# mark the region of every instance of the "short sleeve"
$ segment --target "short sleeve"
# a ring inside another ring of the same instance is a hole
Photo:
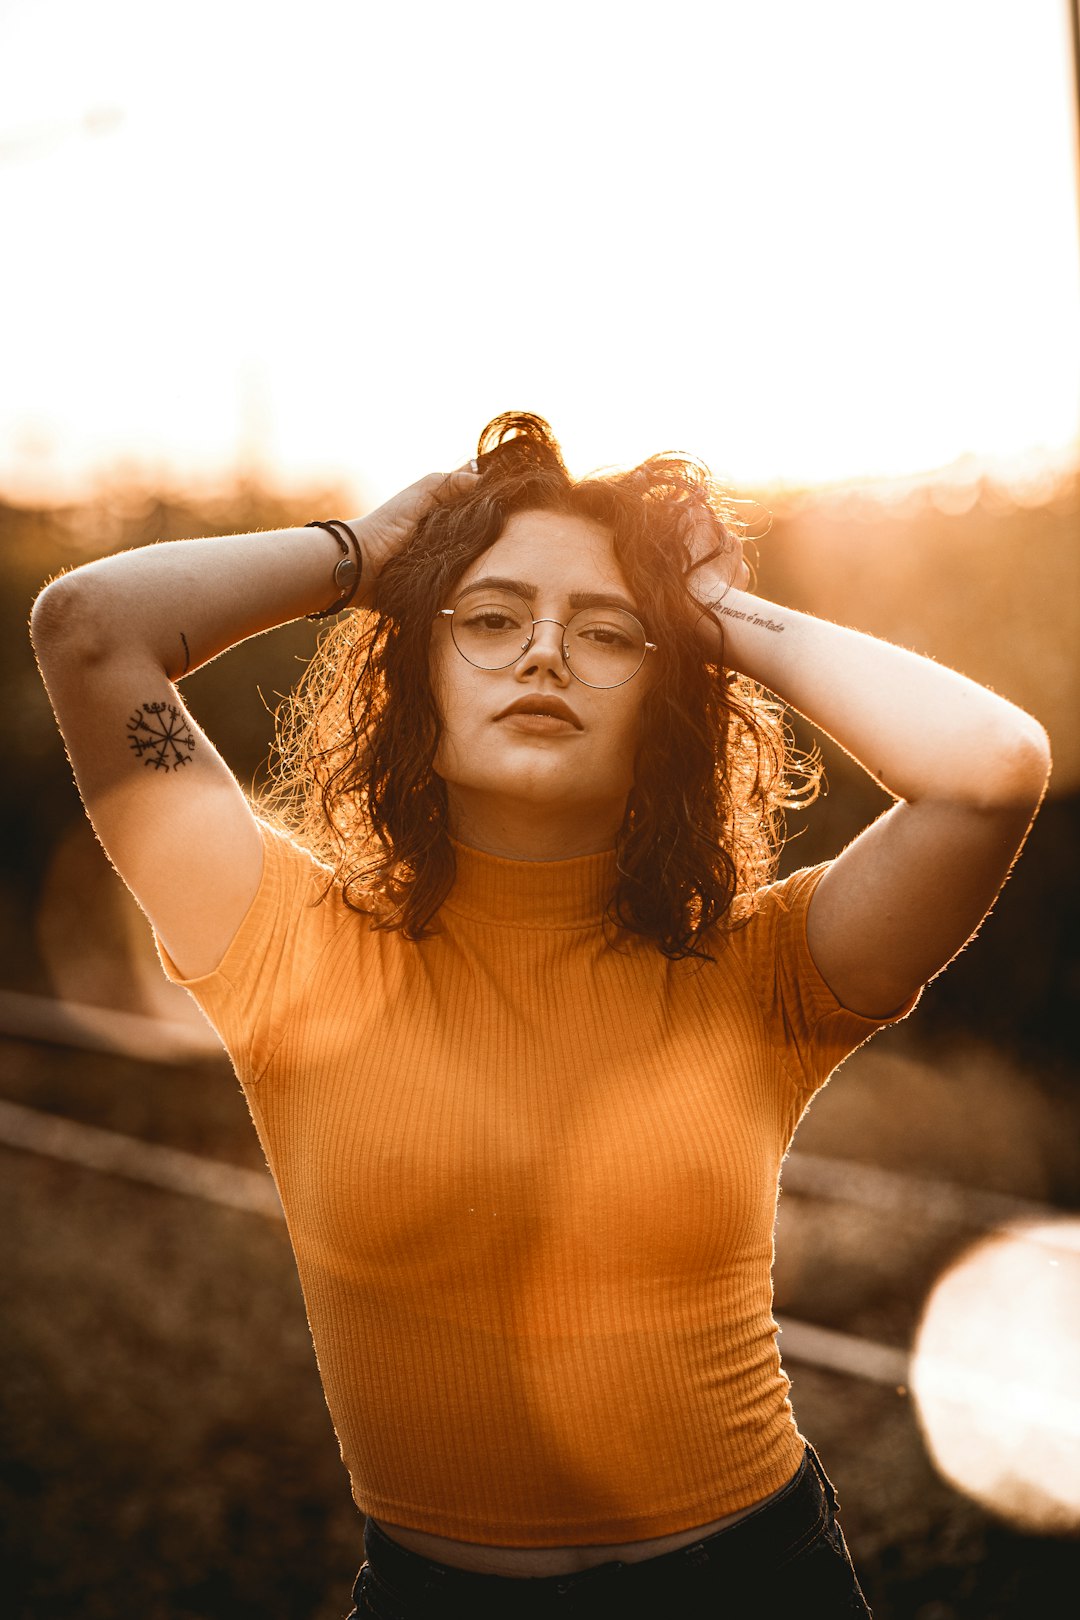
[[[263,843],[263,867],[259,888],[219,966],[210,974],[185,979],[170,958],[159,937],[155,939],[165,975],[188,990],[222,1040],[242,1081],[257,1081],[281,1039],[290,1011],[329,939],[343,921],[341,904],[330,894],[331,872],[309,853],[263,821],[258,823]]]
[[[732,936],[771,1036],[794,1079],[807,1096],[822,1085],[839,1063],[879,1029],[902,1020],[913,1010],[922,992],[916,992],[901,1008],[886,1018],[867,1017],[844,1007],[824,980],[810,952],[807,936],[807,918],[811,899],[829,863],[802,869],[759,892],[751,919]]]

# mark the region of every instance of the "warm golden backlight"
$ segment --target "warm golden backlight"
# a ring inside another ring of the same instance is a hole
[[[1076,1387],[1080,1360],[1080,1220],[1006,1227],[968,1252],[940,1280],[928,1301],[913,1353],[911,1384],[925,1438],[938,1468],[953,1485],[1028,1532],[1069,1533],[1080,1529],[1080,1396]]]

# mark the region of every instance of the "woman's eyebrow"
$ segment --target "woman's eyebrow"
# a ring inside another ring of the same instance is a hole
[[[585,592],[571,592],[568,599],[570,607],[575,610],[592,607],[614,607],[636,616],[637,609],[634,603],[620,593],[613,591]],[[471,591],[478,588],[510,590],[532,604],[538,593],[538,588],[535,584],[500,576],[485,576],[470,583],[467,589]]]

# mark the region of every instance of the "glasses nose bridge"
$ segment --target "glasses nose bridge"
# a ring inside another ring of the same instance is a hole
[[[562,621],[547,617],[532,618],[529,637],[522,649],[520,657],[524,658],[533,651],[536,641],[536,631],[538,625],[549,624],[557,626],[562,633],[558,638],[557,645],[560,663],[564,667],[568,667],[566,648],[566,635],[567,625]]]

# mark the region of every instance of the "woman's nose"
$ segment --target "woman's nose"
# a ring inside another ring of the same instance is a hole
[[[534,622],[532,640],[518,662],[516,672],[520,676],[525,676],[549,669],[561,682],[568,683],[570,676],[563,652],[564,642],[564,627],[560,622],[552,620],[538,620]]]

